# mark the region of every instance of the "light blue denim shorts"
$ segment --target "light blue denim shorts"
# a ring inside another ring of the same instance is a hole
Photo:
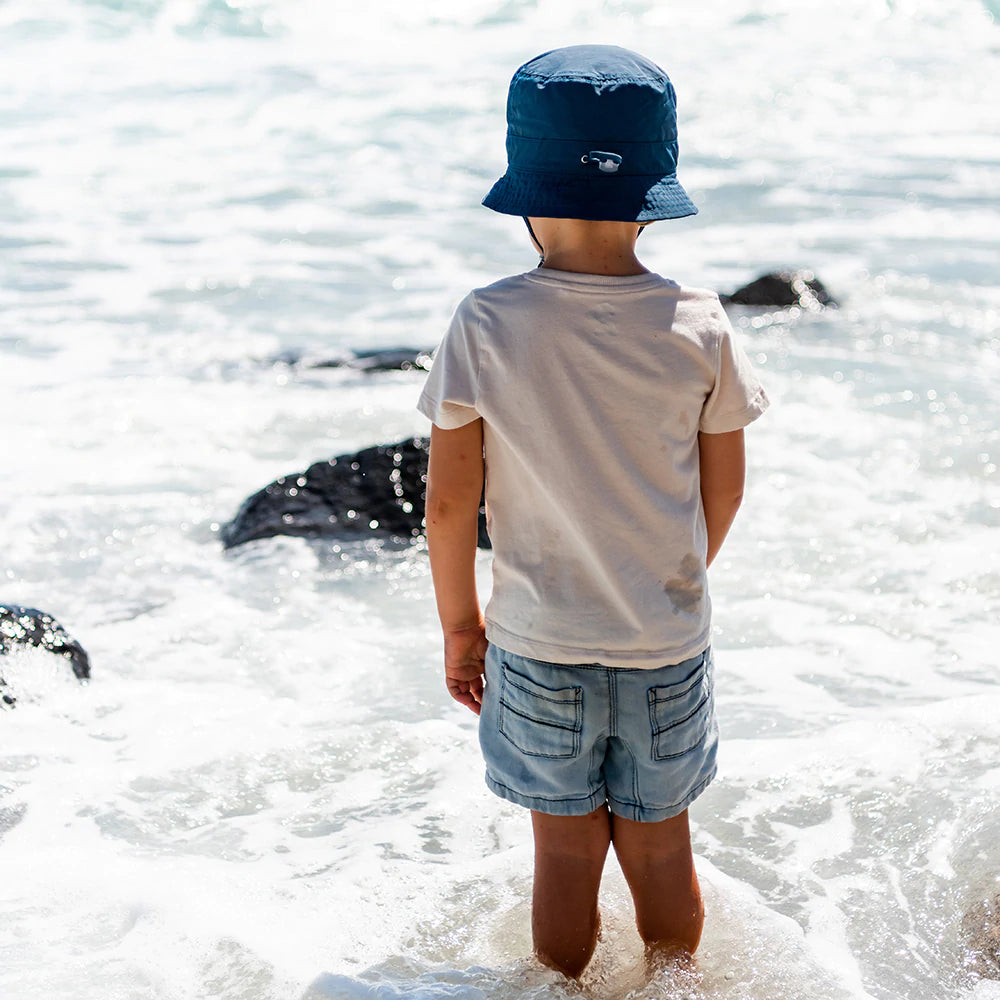
[[[478,734],[487,769],[486,783],[497,795],[530,809],[554,815],[585,815],[606,802],[614,814],[640,822],[657,822],[682,813],[715,777],[718,733],[714,709],[712,648],[678,664],[652,669],[556,664],[511,654],[491,643],[486,656],[486,684]]]

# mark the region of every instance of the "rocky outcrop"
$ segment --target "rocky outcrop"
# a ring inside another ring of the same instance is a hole
[[[37,609],[13,605],[0,605],[0,655],[9,653],[20,646],[29,646],[42,648],[67,659],[76,678],[82,682],[90,678],[91,671],[89,657],[81,645],[50,615]],[[13,705],[17,699],[8,691],[6,683],[0,673],[0,704],[6,707]]]
[[[786,308],[796,306],[812,311],[827,307],[836,307],[836,302],[819,279],[811,271],[802,270],[791,272],[779,272],[766,274],[741,287],[730,295],[719,295],[724,305],[733,305]]]
[[[245,500],[233,520],[221,528],[220,535],[227,549],[254,539],[283,535],[354,540],[374,537],[409,544],[424,534],[424,512],[428,451],[428,439],[415,438],[389,445],[379,445],[316,463],[301,473],[281,477]],[[484,512],[480,510],[479,547],[489,548]]]

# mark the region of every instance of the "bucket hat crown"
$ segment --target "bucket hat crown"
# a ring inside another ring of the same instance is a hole
[[[577,45],[546,52],[521,66],[511,80],[507,103],[507,169],[482,202],[485,206],[501,213],[522,216],[644,222],[693,215],[698,211],[676,178],[678,152],[675,91],[666,73],[654,63],[631,50],[607,45]]]

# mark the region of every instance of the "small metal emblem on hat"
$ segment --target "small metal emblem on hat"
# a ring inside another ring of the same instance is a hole
[[[598,151],[594,150],[581,157],[581,162],[585,164],[592,163],[596,163],[600,172],[611,173],[616,172],[621,164],[623,159],[621,155],[611,152]]]

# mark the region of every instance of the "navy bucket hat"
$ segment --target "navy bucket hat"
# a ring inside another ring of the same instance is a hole
[[[509,215],[631,222],[648,222],[697,214],[697,209],[676,179],[677,155],[676,100],[673,86],[663,69],[637,53],[610,45],[577,45],[546,52],[521,66],[512,77],[507,100],[507,170],[482,202],[488,208]]]

